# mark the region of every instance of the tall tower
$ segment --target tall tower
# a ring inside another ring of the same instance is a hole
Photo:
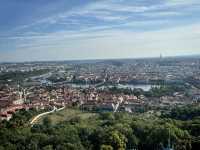
[[[198,69],[197,67],[198,71],[197,69],[198,74],[200,74],[200,60],[199,58],[198,62],[197,66],[198,64]]]
[[[163,56],[160,52],[160,62],[162,60]]]
[[[17,90],[19,94],[20,87],[19,82],[17,85]]]
[[[27,102],[26,97],[27,99],[27,94],[26,89],[23,89],[24,102]]]

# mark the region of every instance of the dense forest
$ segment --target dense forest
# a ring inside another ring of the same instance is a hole
[[[174,109],[167,113],[160,116],[153,115],[148,117],[143,114],[131,114],[119,112],[119,113],[106,112],[102,113],[97,113],[94,115],[87,118],[76,115],[72,116],[67,120],[55,124],[49,116],[44,118],[41,122],[31,127],[29,123],[30,118],[37,114],[37,110],[27,111],[24,110],[17,113],[9,122],[5,121],[0,123],[0,150],[130,150],[134,149],[143,150],[161,150],[167,147],[169,140],[175,150],[197,150],[200,146],[200,108],[196,106],[189,106],[191,107],[186,107]]]

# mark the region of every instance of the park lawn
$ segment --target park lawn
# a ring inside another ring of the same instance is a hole
[[[79,119],[83,121],[90,120],[90,123],[88,122],[90,124],[92,123],[91,121],[98,116],[97,113],[84,112],[78,109],[72,108],[65,108],[64,110],[50,114],[43,117],[38,120],[38,123],[41,124],[44,118],[47,117],[51,120],[53,125],[60,123],[60,122],[69,121],[74,118],[81,118]]]

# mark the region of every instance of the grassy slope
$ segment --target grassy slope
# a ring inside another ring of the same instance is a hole
[[[76,117],[78,117],[82,120],[86,120],[90,118],[94,118],[98,115],[94,113],[84,112],[83,112],[77,109],[65,108],[67,109],[65,109],[61,111],[50,114],[44,117],[49,117],[51,119],[52,123],[53,124],[57,124],[64,121],[68,121]],[[42,120],[45,118],[43,117],[37,121],[39,122],[37,123],[42,123]]]

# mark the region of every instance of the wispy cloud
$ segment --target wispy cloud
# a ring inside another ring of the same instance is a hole
[[[135,32],[126,31],[117,29],[118,30],[110,30],[104,31],[75,34],[70,37],[68,36],[63,36],[67,33],[63,32],[57,33],[54,35],[49,36],[35,39],[25,43],[26,42],[18,43],[18,47],[21,50],[14,52],[9,52],[3,53],[0,57],[1,60],[10,59],[13,57],[19,60],[32,60],[36,59],[45,60],[43,59],[49,60],[61,59],[100,58],[108,58],[133,57],[137,57],[156,56],[161,52],[165,55],[172,55],[181,53],[182,54],[194,54],[199,52],[200,42],[199,43],[200,34],[198,33],[200,24],[194,24],[196,25],[185,26],[176,28],[157,30],[158,31]]]
[[[163,16],[168,17],[182,15],[185,13],[180,10],[176,8],[190,5],[199,4],[200,2],[196,0],[188,0],[190,1],[182,0],[166,0],[162,2],[158,3],[156,2],[150,5],[149,4],[144,2],[140,4],[139,5],[137,1],[134,3],[133,1],[130,5],[127,1],[107,0],[101,0],[103,1],[99,1],[91,3],[90,3],[85,6],[74,8],[72,10],[64,12],[59,12],[61,13],[45,18],[41,19],[32,23],[32,24],[25,25],[15,28],[18,30],[26,29],[45,24],[47,26],[49,26],[57,24],[69,25],[74,24],[81,26],[86,24],[86,25],[93,21],[95,19],[96,19],[105,23],[115,22],[120,23],[125,21],[129,21],[136,18],[138,16],[143,16],[150,17],[159,18]],[[89,20],[87,22],[83,22],[84,18],[85,19]],[[99,24],[95,24],[96,27]]]
[[[18,27],[4,35],[0,35],[0,41],[1,47],[9,49],[10,51],[1,54],[0,59],[7,59],[12,57],[23,59],[22,56],[28,56],[24,58],[36,59],[39,53],[40,55],[40,59],[49,57],[49,59],[56,59],[55,56],[59,59],[70,58],[79,58],[76,54],[84,52],[84,54],[80,57],[105,57],[104,51],[106,51],[108,57],[116,57],[141,56],[141,54],[149,54],[148,51],[153,51],[151,55],[155,55],[161,51],[168,55],[177,52],[188,53],[198,51],[200,47],[199,41],[200,35],[198,34],[200,23],[198,12],[200,13],[200,0],[194,0],[136,0],[132,1],[124,0],[100,0],[84,5],[80,5],[69,10],[65,11],[60,11],[58,13],[34,20],[31,24],[26,24]],[[33,55],[28,57],[29,53],[34,53]]]

